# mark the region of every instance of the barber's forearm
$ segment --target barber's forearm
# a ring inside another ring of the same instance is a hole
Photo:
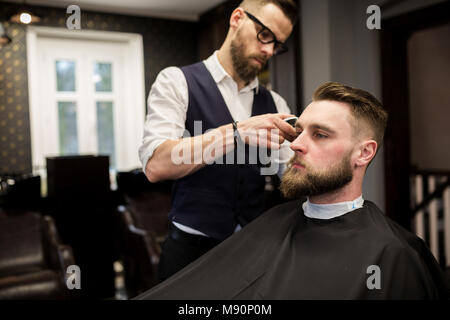
[[[168,140],[161,144],[154,152],[152,156],[147,163],[145,172],[147,177],[150,182],[160,182],[158,181],[177,179],[182,177],[199,169],[205,165],[201,164],[175,164],[171,159],[172,150],[177,144],[185,142],[182,140],[193,139],[191,138],[184,138],[186,139],[174,140]]]
[[[167,140],[158,147],[147,163],[145,171],[147,178],[152,182],[177,179],[193,173],[198,170],[204,167],[207,163],[211,163],[213,159],[220,157],[228,151],[232,150],[234,146],[233,133],[232,125],[228,124],[212,130],[205,134],[197,136],[175,140]]]

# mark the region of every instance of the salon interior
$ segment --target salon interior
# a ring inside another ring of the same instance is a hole
[[[138,154],[144,128],[148,94],[159,72],[169,66],[185,66],[207,58],[220,47],[227,33],[230,14],[241,2],[233,0],[139,0],[133,1],[69,0],[0,0],[0,300],[128,300],[155,286],[162,243],[167,235],[173,181],[150,182],[145,175]],[[298,116],[309,103],[316,87],[326,81],[337,81],[367,90],[381,100],[390,115],[384,144],[366,174],[363,189],[364,197],[375,202],[391,219],[423,238],[450,281],[450,100],[448,93],[450,74],[450,0],[298,0],[298,21],[286,43],[288,52],[271,58],[258,77],[260,84],[279,93],[286,101],[292,113]],[[286,201],[278,191],[279,177],[267,175],[264,194],[266,210]],[[379,24],[374,23],[370,5],[379,7]]]

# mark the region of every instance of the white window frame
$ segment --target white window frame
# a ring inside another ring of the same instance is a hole
[[[27,26],[27,49],[30,125],[32,156],[33,172],[41,175],[45,180],[45,165],[39,164],[42,154],[38,151],[42,149],[38,134],[41,118],[39,112],[39,82],[38,67],[39,59],[37,49],[37,42],[39,37],[87,40],[93,40],[101,42],[117,42],[126,47],[125,56],[127,63],[123,77],[123,100],[127,102],[127,111],[123,118],[125,129],[115,139],[120,139],[125,147],[119,155],[117,151],[117,170],[124,171],[140,167],[140,162],[138,156],[138,148],[141,142],[145,115],[145,84],[143,50],[143,40],[141,34],[85,30],[71,30],[60,28],[33,26]]]

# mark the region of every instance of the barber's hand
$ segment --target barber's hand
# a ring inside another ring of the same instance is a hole
[[[238,130],[241,137],[245,142],[252,145],[265,146],[272,148],[278,149],[281,144],[286,140],[291,141],[295,140],[296,136],[296,130],[289,124],[282,120],[295,115],[277,113],[275,114],[266,114],[252,117],[243,121],[238,123]]]

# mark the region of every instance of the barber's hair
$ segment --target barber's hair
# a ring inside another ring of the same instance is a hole
[[[284,14],[290,21],[293,26],[296,23],[298,18],[298,11],[296,3],[292,0],[243,0],[239,6],[247,10],[258,9],[268,4],[273,4],[280,8]],[[251,13],[256,13],[252,12],[248,11]]]
[[[313,101],[318,101],[327,100],[345,103],[350,106],[351,114],[354,118],[355,122],[351,124],[355,128],[356,134],[361,129],[361,124],[365,124],[370,128],[372,137],[377,143],[379,147],[382,143],[387,123],[388,114],[384,109],[380,101],[368,92],[361,89],[351,87],[335,82],[327,82],[317,88],[313,95]]]

